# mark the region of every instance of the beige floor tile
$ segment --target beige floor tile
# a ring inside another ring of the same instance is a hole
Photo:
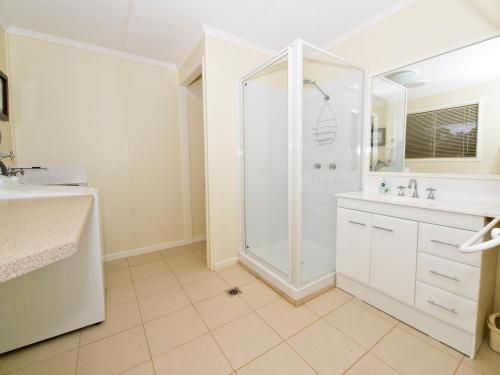
[[[125,268],[125,269],[116,270],[108,272],[105,273],[105,286],[108,287],[112,287],[126,284],[131,283],[132,280],[129,268]]]
[[[350,300],[352,296],[337,288],[334,288],[324,293],[310,301],[306,303],[306,306],[315,312],[319,315],[322,316],[333,310],[338,307]]]
[[[202,335],[207,331],[206,327],[193,307],[188,308],[177,311],[165,316],[149,322],[144,325],[151,353],[154,357],[158,355],[185,343],[190,340]]]
[[[214,329],[219,327],[244,315],[248,314],[251,310],[246,303],[237,296],[230,297],[225,293],[223,293],[200,302],[195,305],[195,306],[202,318],[210,329]]]
[[[75,371],[76,364],[77,358],[77,350],[73,350],[42,361],[19,370],[9,374],[11,375],[74,375]]]
[[[105,262],[104,264],[104,268],[105,272],[107,272],[128,268],[128,266],[129,266],[126,258],[122,258],[124,259],[118,259],[110,261]]]
[[[369,311],[383,319],[395,325],[399,323],[399,320],[389,315],[373,306],[370,305],[356,298],[352,298],[352,302]]]
[[[281,341],[280,337],[275,333],[253,312],[247,315],[223,326],[217,329],[212,332],[215,338],[234,368],[238,368],[251,361],[277,344]]]
[[[434,374],[439,375],[453,374],[459,363],[457,359],[435,348],[431,345],[400,328],[396,327],[377,344],[370,352],[401,373],[411,375],[413,374],[418,375]]]
[[[170,272],[168,267],[164,260],[159,260],[161,261],[156,261],[135,266],[131,266],[130,269],[132,276],[133,280],[136,281],[145,278],[153,276],[158,274]]]
[[[157,357],[153,359],[156,370],[158,375],[171,375],[175,374],[190,375],[196,375],[200,374],[207,375],[217,375],[228,374],[232,372],[232,368],[217,345],[209,334],[204,335],[181,346]]]
[[[398,327],[413,335],[430,344],[436,348],[450,355],[459,360],[461,360],[464,356],[463,354],[444,344],[434,339],[422,332],[421,332],[414,328],[402,322],[398,322]]]
[[[142,327],[137,327],[106,338],[80,348],[78,358],[77,371],[78,375],[118,374],[150,359],[149,353],[144,332]]]
[[[128,262],[130,266],[135,266],[143,264],[160,260],[162,260],[162,255],[158,252],[153,252],[151,253],[143,254],[131,257],[128,258]]]
[[[368,353],[358,361],[346,374],[347,375],[399,375],[396,371],[376,357],[369,353]]]
[[[370,348],[374,345],[396,325],[389,322],[367,310],[350,301],[326,315],[324,319],[346,335],[351,338],[366,349]]]
[[[195,303],[221,293],[229,288],[216,274],[212,273],[205,277],[185,284],[183,286],[187,294],[193,303]]]
[[[207,265],[199,264],[198,265],[188,266],[177,269],[173,271],[181,284],[188,283],[208,276],[209,275],[214,274],[205,266]]]
[[[206,251],[206,241],[201,241],[193,243],[190,245],[193,250],[193,251],[200,250]]]
[[[481,372],[486,375],[496,375],[500,374],[500,354],[496,353],[490,348],[488,338],[482,344],[474,360],[467,357],[464,358],[464,363],[469,366]]]
[[[106,288],[105,293],[106,306],[107,308],[121,304],[127,302],[135,300],[136,296],[133,284],[131,283]]]
[[[189,306],[191,301],[180,287],[176,287],[171,289],[165,290],[143,298],[139,299],[139,305],[143,321],[146,322]]]
[[[158,292],[164,290],[180,286],[176,278],[172,272],[166,272],[147,277],[139,280],[134,281],[135,288],[138,299]]]
[[[483,373],[478,371],[471,367],[463,363],[459,366],[459,367],[455,374],[456,375],[484,375]]]
[[[193,252],[191,245],[183,245],[185,246],[181,246],[167,249],[160,251],[161,255],[165,258],[168,258],[191,253]]]
[[[188,253],[190,254],[186,254],[168,258],[166,258],[166,261],[169,267],[173,270],[188,266],[199,265],[203,265],[203,262],[193,253]]]
[[[34,344],[24,348],[18,349],[2,355],[3,363],[0,367],[0,374],[5,374],[13,371],[33,364],[77,348],[78,348],[80,337],[80,332],[73,332]]]
[[[267,323],[285,339],[289,337],[319,318],[319,316],[304,306],[296,307],[283,299],[278,299],[278,300],[256,311]]]
[[[344,372],[364,354],[364,349],[339,331],[324,321],[320,320],[300,332],[288,340],[288,343],[298,352],[300,356],[320,374],[336,375]]]
[[[237,371],[238,375],[301,375],[316,374],[307,363],[298,356],[285,342],[276,347],[264,354]]]
[[[262,282],[258,280],[254,280],[254,281],[239,287],[242,292],[240,296],[252,309],[257,309],[277,300],[281,297],[269,287]]]
[[[151,361],[149,361],[143,363],[124,372],[119,375],[155,375],[153,365]]]
[[[106,337],[129,329],[135,326],[142,324],[137,301],[131,301],[106,309],[106,318],[104,322],[84,328],[81,332],[81,336],[80,345],[84,345],[101,339]]]
[[[192,251],[205,263],[207,258],[206,248],[197,248]]]
[[[256,280],[256,278],[243,268],[237,264],[235,265],[229,266],[216,271],[217,274],[229,285],[233,287],[236,286],[240,286],[245,284]]]

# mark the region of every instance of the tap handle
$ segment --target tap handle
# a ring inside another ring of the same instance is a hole
[[[401,196],[405,196],[404,189],[405,191],[406,187],[402,185],[401,185],[397,187],[398,191],[398,194],[396,195]]]
[[[15,153],[14,155],[13,151],[10,151],[8,154],[4,153],[0,153],[0,160],[8,158],[12,161],[15,157]]]
[[[426,191],[428,192],[427,199],[435,199],[435,197],[434,193],[436,190],[435,188],[429,187],[431,188],[427,188]]]

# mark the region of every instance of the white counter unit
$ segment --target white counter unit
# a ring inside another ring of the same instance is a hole
[[[5,352],[87,326],[104,320],[104,292],[102,262],[101,233],[99,223],[98,197],[95,189],[76,187],[41,187],[25,185],[19,185],[8,189],[0,190],[0,204],[3,209],[4,219],[8,221],[10,233],[3,236],[1,263],[2,277],[0,284],[0,354]],[[53,225],[59,228],[49,228]]]
[[[459,246],[484,226],[485,219],[499,213],[496,207],[477,206],[469,212],[470,203],[459,203],[428,201],[417,199],[371,195],[359,192],[338,195],[337,259],[337,286],[438,340],[468,355],[473,358],[486,333],[486,320],[492,309],[494,283],[496,264],[496,249],[480,253],[464,254],[459,252]]]

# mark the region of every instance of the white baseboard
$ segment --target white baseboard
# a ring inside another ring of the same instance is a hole
[[[185,239],[181,240],[163,243],[148,246],[134,249],[126,250],[104,255],[103,258],[104,261],[109,261],[139,255],[145,254],[157,251],[175,247],[186,245],[196,241],[192,241]]]
[[[215,262],[212,267],[212,270],[215,270],[223,268],[229,266],[234,265],[238,263],[238,259],[239,258],[235,257],[223,261]]]
[[[191,242],[194,243],[204,241],[206,240],[206,235],[203,235],[199,236],[193,237]]]

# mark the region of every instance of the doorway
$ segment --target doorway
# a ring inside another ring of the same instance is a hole
[[[207,237],[207,224],[208,210],[207,206],[206,171],[205,127],[204,114],[204,88],[203,76],[201,72],[187,81],[181,90],[183,94],[181,99],[183,122],[182,120],[183,142],[183,157],[185,161],[184,172],[185,188],[186,236],[190,241],[195,252],[206,264],[210,269],[209,247]]]

